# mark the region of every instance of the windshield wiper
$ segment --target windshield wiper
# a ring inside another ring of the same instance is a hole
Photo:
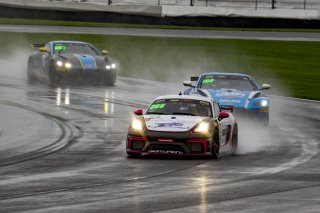
[[[197,115],[191,113],[185,112],[172,112],[173,115],[184,115],[197,116]]]

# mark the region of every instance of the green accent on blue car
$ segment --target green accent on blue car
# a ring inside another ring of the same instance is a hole
[[[216,80],[213,78],[204,78],[206,79],[202,80],[202,84],[210,84],[214,82]]]

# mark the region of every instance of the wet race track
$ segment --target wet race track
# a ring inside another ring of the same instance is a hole
[[[156,96],[164,94],[176,94],[184,88],[176,84],[119,77],[114,87],[83,85],[75,85],[51,87],[44,83],[30,85],[23,79],[1,76],[0,85],[0,202],[1,212],[162,212],[320,212],[320,182],[319,151],[320,103],[316,102],[276,97],[272,97],[271,122],[269,129],[257,129],[239,121],[240,135],[240,154],[234,157],[224,152],[219,160],[196,158],[146,158],[141,159],[127,158],[125,147],[126,132],[134,108],[145,108]]]

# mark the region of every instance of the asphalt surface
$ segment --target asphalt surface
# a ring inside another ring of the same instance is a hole
[[[114,28],[92,27],[75,27],[53,26],[41,26],[19,25],[0,25],[0,31],[9,32],[16,32],[39,33],[60,33],[83,34],[119,35],[144,36],[169,37],[194,38],[212,38],[235,39],[248,39],[271,40],[279,40],[312,41],[320,41],[320,33],[291,32],[269,32],[247,31],[226,31],[204,30],[184,30],[162,29],[149,29],[127,28]]]
[[[219,160],[200,158],[145,158],[141,159],[127,158],[125,150],[125,141],[127,128],[134,109],[146,107],[156,96],[166,94],[176,94],[184,88],[176,84],[120,77],[113,88],[99,85],[62,85],[58,87],[50,87],[45,83],[27,84],[24,71],[19,69],[19,74],[3,70],[0,74],[0,212],[230,212],[320,212],[320,169],[319,165],[320,117],[320,102],[278,97],[272,97],[270,128],[260,128],[239,119],[240,140],[239,155],[232,156],[224,152]],[[26,26],[8,28],[1,26],[1,30],[38,32],[42,30],[62,30],[54,27],[46,29]],[[319,34],[307,34],[303,36],[315,36],[319,39]],[[226,32],[235,36],[239,32]],[[287,39],[296,39],[288,35]],[[114,30],[101,28],[97,30]],[[140,29],[132,29],[138,33]]]
[[[1,75],[0,86],[0,155],[0,212],[253,212],[320,212],[320,179],[319,154],[320,102],[273,97],[271,123],[269,129],[261,129],[239,120],[240,136],[240,154],[234,157],[224,152],[219,160],[196,158],[147,158],[141,159],[127,158],[125,150],[125,141],[128,124],[134,109],[147,106],[157,95],[168,94],[176,94],[182,89],[181,85],[120,77],[114,87],[87,85],[75,85],[50,87],[45,83],[28,85],[25,79]],[[21,137],[25,139],[24,143],[28,144],[29,149],[16,143],[21,143]],[[43,143],[39,143],[39,137],[43,139]],[[10,152],[10,157],[2,155]]]

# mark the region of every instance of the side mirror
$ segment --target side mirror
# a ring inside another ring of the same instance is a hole
[[[143,115],[143,110],[141,109],[136,109],[134,112],[135,115],[139,116]]]
[[[219,120],[221,120],[229,117],[230,115],[226,112],[220,112],[219,115]]]
[[[109,52],[107,50],[103,50],[101,51],[102,55],[107,55]]]
[[[268,84],[262,84],[261,90],[266,90],[271,88],[272,87]]]
[[[191,81],[185,81],[184,80],[183,85],[189,87],[195,87],[193,86]]]
[[[45,47],[41,47],[37,49],[41,52],[48,52],[48,49]]]
[[[231,111],[231,114],[234,110],[234,106],[233,105],[231,106],[220,106],[220,109],[223,110],[227,110]]]

